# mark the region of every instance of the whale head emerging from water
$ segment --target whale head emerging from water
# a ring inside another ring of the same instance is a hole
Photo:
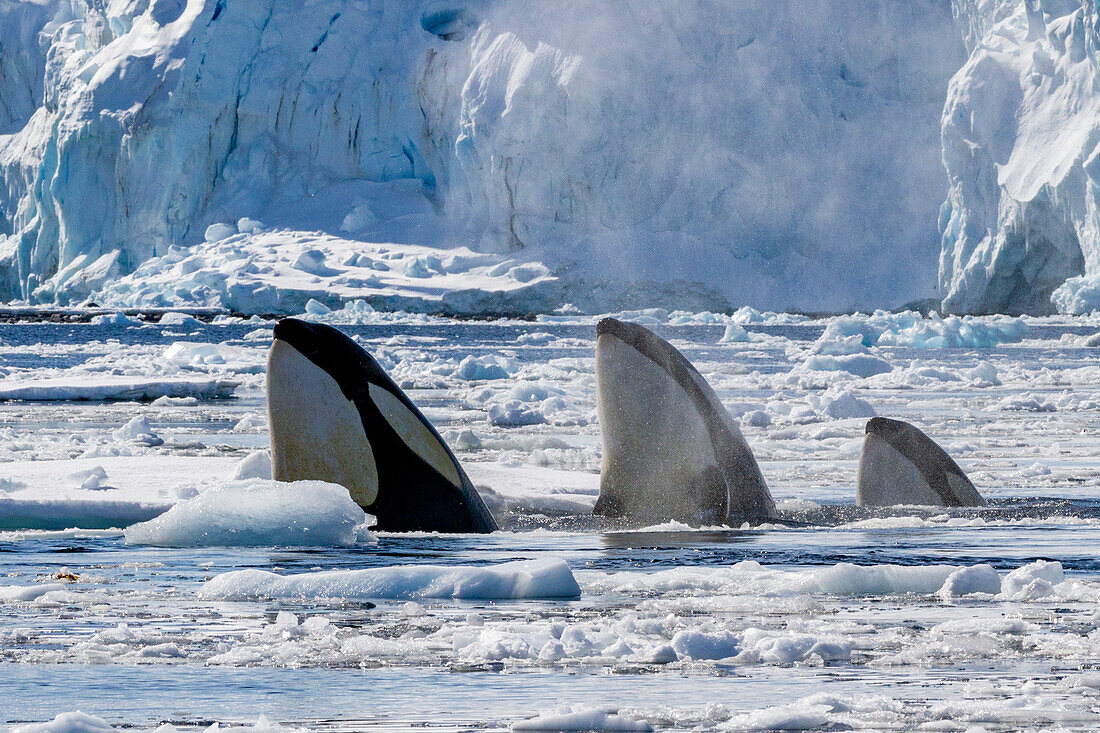
[[[956,462],[937,444],[923,432],[907,422],[878,417],[868,421],[859,465],[857,503],[862,506],[888,506],[902,504],[960,507],[982,506],[984,502],[977,490]]]
[[[726,523],[732,519],[772,519],[776,514],[775,505],[753,455],[735,423],[703,377],[674,347],[651,331],[636,324],[605,317],[597,326],[596,363],[597,406],[603,447],[600,492],[594,514],[657,522],[675,520],[696,524]]]
[[[350,338],[331,326],[286,318],[276,325],[267,368],[267,391],[273,476],[278,481],[321,480],[346,486],[354,500],[377,518],[377,529],[387,531],[491,532],[497,528],[494,520],[455,457],[436,430],[389,377],[375,359]]]

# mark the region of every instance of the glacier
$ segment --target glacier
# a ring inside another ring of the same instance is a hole
[[[332,306],[358,296],[377,306],[452,312],[553,309],[568,303],[585,310],[653,305],[718,310],[749,304],[768,309],[838,310],[904,303],[935,291],[940,237],[936,216],[948,185],[941,163],[940,119],[949,80],[967,60],[962,35],[947,0],[782,3],[693,0],[673,6],[585,0],[533,5],[512,0],[314,0],[310,2],[197,0],[1,0],[0,10],[0,297],[36,303],[143,306],[214,305],[250,313],[300,310],[311,297]]]
[[[1100,308],[1100,93],[1097,78],[1100,14],[1093,0],[946,0],[784,3],[687,1],[671,9],[639,1],[570,0],[533,6],[513,0],[314,0],[303,5],[282,0],[0,0],[0,299],[42,304],[124,307],[220,307],[244,313],[300,312],[311,299],[334,309],[359,298],[379,309],[453,313],[545,313],[568,305],[588,313],[654,306],[722,312],[746,305],[772,310],[866,311],[935,297],[945,313],[1086,313]]]
[[[940,264],[940,279],[945,309],[962,312],[1051,313],[1083,314],[1100,308],[1100,113],[1098,77],[1100,15],[1094,2],[1062,0],[977,0],[955,3],[971,56],[951,82],[943,117],[943,156],[950,183],[941,218],[943,237]]]

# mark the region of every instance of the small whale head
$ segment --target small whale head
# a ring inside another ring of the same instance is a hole
[[[911,425],[902,421],[881,417],[873,417],[866,423],[865,433],[869,435],[877,435],[885,439],[890,440],[890,438],[898,436],[905,432],[914,429]]]

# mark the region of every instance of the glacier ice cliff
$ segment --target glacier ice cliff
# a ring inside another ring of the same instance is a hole
[[[950,189],[941,214],[942,244],[939,275],[946,309],[959,312],[1082,313],[1100,308],[1100,37],[1100,15],[1093,0],[956,0],[955,6],[971,52],[968,60],[951,81],[943,117],[943,154]]]
[[[1032,78],[1009,44],[1030,44],[1026,16],[990,0],[835,0],[715,2],[443,0],[0,0],[0,297],[38,302],[197,303],[254,309],[290,308],[281,287],[305,294],[389,295],[402,304],[451,292],[452,310],[485,309],[487,303],[664,305],[832,310],[897,304],[935,292],[941,237],[937,215],[950,179],[940,276],[951,306],[962,310],[1014,306],[1018,281],[1051,289],[1084,270],[1057,221],[1089,222],[1088,193],[1068,201],[1053,182],[1039,203],[1015,206],[1022,224],[1002,237],[1010,197],[1035,201],[1034,173],[1091,191],[1087,164],[1071,152],[1054,162],[1034,156],[1004,172],[1015,130],[962,128],[964,118],[985,119],[979,78],[995,65],[998,84]],[[1046,55],[1068,90],[1087,81],[1070,64],[1080,37],[1091,60],[1093,10],[1062,21],[1046,11],[1043,44],[1063,44]],[[1046,258],[1035,273],[1022,257],[1009,273],[1006,253],[1021,236]],[[1088,133],[1077,125],[1065,149],[1083,149]],[[941,164],[941,118],[950,80],[951,85]],[[470,293],[512,293],[501,301]]]

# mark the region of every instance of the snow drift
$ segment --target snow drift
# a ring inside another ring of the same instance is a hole
[[[895,304],[930,293],[936,279],[936,213],[946,187],[940,161],[939,120],[948,80],[966,58],[947,3],[935,0],[719,4],[696,0],[665,7],[642,2],[476,0],[253,2],[214,0],[40,0],[0,5],[0,296],[41,302],[164,305],[196,303],[256,311],[299,309],[308,297],[369,298],[376,304],[474,310],[500,306],[546,309],[571,301],[590,308],[649,301],[718,309],[747,302],[771,308],[840,309]]]

